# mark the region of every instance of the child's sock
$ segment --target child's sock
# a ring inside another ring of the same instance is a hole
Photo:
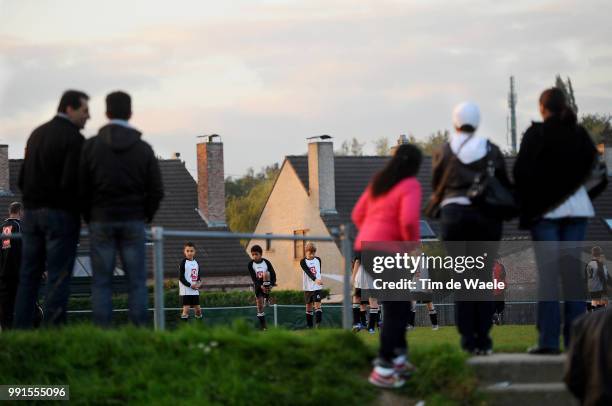
[[[434,310],[429,311],[429,315],[432,326],[437,326],[438,324],[438,315],[437,310],[433,309]]]
[[[361,322],[362,326],[366,326],[367,325],[366,314],[366,310],[360,310],[360,324]]]
[[[378,323],[378,308],[370,308],[368,326],[368,330],[375,329]]]
[[[416,311],[415,309],[411,309],[408,314],[408,325],[413,327],[415,326],[416,316]]]
[[[307,310],[306,315],[306,322],[307,328],[312,328],[313,326],[313,312],[308,312]]]
[[[353,310],[352,308],[353,314],[353,325],[356,325],[360,323],[360,305],[358,304],[353,304]]]
[[[265,313],[263,312],[259,313],[257,313],[257,317],[259,320],[261,329],[266,329],[267,327],[265,316]]]
[[[317,309],[315,312],[315,322],[317,327],[319,327],[321,323],[322,319],[322,309]]]

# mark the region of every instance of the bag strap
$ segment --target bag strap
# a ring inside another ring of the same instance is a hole
[[[440,199],[443,193],[446,188],[450,174],[451,169],[454,164],[458,159],[458,155],[465,144],[472,138],[473,134],[472,132],[463,142],[458,149],[456,153],[453,153],[449,141],[448,146],[450,151],[452,155],[448,161],[444,172],[440,182],[437,187],[433,193],[432,197],[436,200]]]

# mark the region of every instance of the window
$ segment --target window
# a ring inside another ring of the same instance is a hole
[[[301,259],[305,257],[305,241],[303,240],[295,240],[294,243],[294,259]],[[306,236],[308,230],[297,230],[293,232],[294,236]]]
[[[265,249],[266,251],[270,251],[272,248],[272,240],[270,239],[266,239],[265,242]],[[273,233],[266,233],[266,235],[270,235]]]

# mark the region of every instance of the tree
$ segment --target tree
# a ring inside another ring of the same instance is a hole
[[[608,144],[612,143],[612,114],[586,114],[581,117],[580,124],[588,130],[595,144],[599,144],[601,143]]]
[[[229,177],[225,180],[226,190],[226,213],[228,225],[231,231],[238,232],[250,232],[254,231],[259,216],[271,191],[273,185],[280,171],[278,164],[274,164],[264,168],[256,175],[251,167],[244,176],[236,179]]]
[[[390,147],[389,143],[389,139],[386,137],[381,137],[374,141],[376,154],[378,156],[385,156],[389,155]]]
[[[335,151],[335,155],[344,156],[363,156],[363,148],[366,143],[360,143],[354,136],[350,141],[346,140],[342,143],[340,149]]]
[[[410,135],[408,138],[409,142],[417,145],[422,151],[424,155],[430,155],[441,146],[445,144],[449,140],[450,134],[449,130],[439,130],[430,135],[425,141],[418,141],[414,135]]]
[[[578,106],[577,106],[571,81],[569,77],[567,79],[567,85],[563,80],[560,75],[557,75],[555,81],[555,87],[561,90],[565,94],[568,104],[577,115],[578,111]]]

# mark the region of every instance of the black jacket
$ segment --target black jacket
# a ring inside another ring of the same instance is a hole
[[[109,222],[113,221],[142,220],[149,222],[153,219],[164,193],[158,161],[151,147],[141,139],[141,133],[134,129],[115,124],[109,124],[101,128],[98,135],[87,140],[83,147],[80,165],[80,184],[81,208],[86,222],[93,221]]]
[[[22,251],[22,244],[21,239],[4,239],[0,241],[0,284],[11,284],[16,285],[19,279],[19,270],[21,265]],[[4,234],[16,234],[21,233],[21,222],[17,219],[8,219],[2,224],[2,228],[0,231]]]
[[[513,171],[518,202],[520,209],[520,222],[521,228],[529,228],[544,214],[562,203],[578,189],[587,180],[596,161],[596,149],[588,133],[582,126],[565,124],[558,118],[554,116],[542,123],[533,123],[523,136],[520,148]]]
[[[451,158],[453,155],[449,142],[445,144],[435,151],[432,157],[432,188],[435,191],[442,180],[447,166],[453,164],[446,186],[442,195],[442,200],[453,197],[466,196],[468,190],[474,182],[475,177],[486,169],[488,161],[488,154],[482,158],[468,164],[463,163],[457,159],[452,162]],[[503,155],[497,145],[489,143],[495,168],[495,175],[503,185],[509,188],[512,186],[508,178]]]
[[[78,212],[78,174],[79,158],[84,139],[80,132],[79,128],[67,119],[57,116],[50,121],[35,129],[30,136],[27,142],[24,162],[19,175],[19,187],[23,194],[23,202],[26,209],[34,209],[46,207]]]

